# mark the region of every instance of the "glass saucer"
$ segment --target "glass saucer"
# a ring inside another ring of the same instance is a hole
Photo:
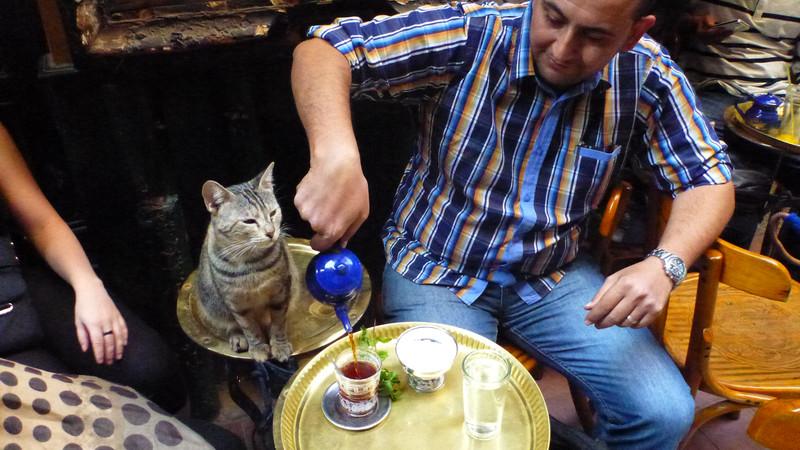
[[[376,410],[370,414],[362,417],[352,417],[340,411],[338,405],[339,402],[338,397],[339,390],[338,383],[335,382],[328,387],[323,395],[322,402],[322,408],[324,416],[334,425],[345,430],[360,431],[369,429],[379,424],[388,416],[391,409],[392,403],[391,399],[378,396],[378,404]]]

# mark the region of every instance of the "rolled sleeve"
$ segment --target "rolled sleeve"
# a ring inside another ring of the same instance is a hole
[[[466,21],[461,6],[424,7],[404,14],[392,16],[380,16],[365,22],[356,17],[340,18],[330,25],[310,27],[307,36],[324,39],[345,56],[352,69],[353,93],[376,93],[396,96],[413,91],[445,86],[463,64],[463,53],[467,42]]]
[[[684,74],[664,52],[654,57],[654,63],[647,76],[640,99],[639,117],[646,125],[644,137],[647,150],[644,155],[647,163],[653,170],[658,188],[673,195],[698,186],[722,184],[731,181],[732,167],[726,151],[727,145],[719,139],[710,123],[698,108],[695,94]]]

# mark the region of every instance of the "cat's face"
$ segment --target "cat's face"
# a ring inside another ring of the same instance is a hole
[[[211,214],[211,222],[217,239],[230,243],[237,242],[247,243],[257,248],[261,248],[272,245],[280,236],[282,219],[282,213],[274,194],[272,175],[272,162],[261,175],[248,182],[231,186],[227,189],[212,181],[207,181],[203,187],[203,195],[207,208]]]

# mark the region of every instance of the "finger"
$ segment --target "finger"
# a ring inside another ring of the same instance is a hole
[[[124,338],[121,326],[120,325],[120,321],[116,321],[113,329],[114,333],[113,335],[114,339],[114,356],[115,360],[121,360],[123,355],[124,349]]]
[[[602,285],[590,302],[583,307],[588,310],[592,309],[596,304],[604,295],[615,283],[615,279],[611,277],[607,277]]]
[[[596,327],[599,329],[607,328],[615,325],[624,326],[625,322],[629,320],[628,317],[631,316],[635,308],[635,306],[630,299],[623,297],[606,315],[596,323]],[[634,321],[634,317],[631,317],[630,321]]]
[[[595,324],[602,320],[624,297],[624,292],[622,292],[616,283],[606,290],[598,300],[593,302],[585,319],[585,323],[588,325]]]
[[[115,354],[115,342],[114,329],[112,325],[108,325],[107,328],[103,328],[107,331],[103,333],[103,340],[104,360],[106,364],[112,364],[114,360]]]
[[[99,364],[103,364],[105,351],[104,350],[104,339],[102,335],[102,331],[98,328],[94,328],[89,331],[91,343],[96,362]]]
[[[653,323],[659,316],[659,312],[652,312],[646,314],[640,319],[638,320],[636,324],[631,327],[633,328],[643,328],[647,327]]]
[[[78,341],[82,352],[87,352],[89,345],[89,335],[86,329],[82,323],[76,323],[76,332]]]
[[[126,322],[125,322],[124,318],[120,317],[120,325],[121,333],[123,337],[123,345],[126,346],[128,345],[129,333]]]
[[[323,251],[328,249],[334,245],[339,239],[339,237],[334,235],[328,235],[317,233],[311,238],[310,245],[314,250]]]
[[[341,243],[342,247],[346,247],[349,241],[355,234],[360,227],[363,221],[359,221],[350,226],[350,227],[344,234],[341,238]]]

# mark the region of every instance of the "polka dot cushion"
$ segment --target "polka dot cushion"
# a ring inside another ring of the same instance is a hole
[[[90,376],[66,375],[48,372],[0,358],[0,450],[56,449],[71,450],[91,449],[98,450],[208,449],[212,448],[203,438],[132,389]]]

